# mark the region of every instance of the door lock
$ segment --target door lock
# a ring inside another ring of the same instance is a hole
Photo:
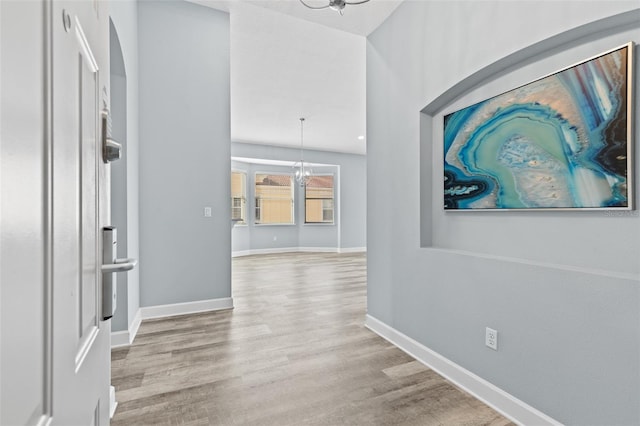
[[[107,163],[118,160],[121,158],[122,145],[116,141],[110,138],[111,121],[108,109],[103,109],[101,113],[102,123],[102,147],[103,159],[104,163]]]

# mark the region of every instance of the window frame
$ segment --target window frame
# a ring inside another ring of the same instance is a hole
[[[233,184],[233,174],[235,173],[243,175],[241,193],[241,197],[235,197],[232,190],[230,195],[231,201],[231,220],[235,222],[237,226],[238,225],[244,226],[248,225],[247,213],[248,211],[247,205],[248,195],[248,187],[247,182],[248,178],[248,174],[246,170],[232,169],[231,172],[231,188]],[[238,199],[240,200],[240,213],[241,217],[240,220],[234,219],[234,209],[239,208],[234,206],[234,202]]]
[[[336,204],[335,200],[336,194],[336,175],[333,173],[315,173],[311,176],[332,176],[331,198],[307,198],[307,185],[304,186],[304,225],[315,225],[328,226],[335,225],[335,210]],[[321,215],[322,217],[322,221],[308,221],[307,210],[307,200],[322,200],[322,211]],[[325,221],[324,217],[326,209],[323,202],[331,200],[331,207],[332,217],[331,221]]]

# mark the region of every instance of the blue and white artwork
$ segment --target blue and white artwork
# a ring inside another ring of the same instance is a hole
[[[444,121],[444,209],[630,208],[630,153],[628,105],[630,82],[628,63],[632,45],[628,45],[536,81],[445,116]]]

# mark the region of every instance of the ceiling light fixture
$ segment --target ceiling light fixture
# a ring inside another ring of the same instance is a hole
[[[308,8],[317,10],[322,9],[331,8],[331,9],[339,12],[342,17],[343,11],[346,5],[353,5],[365,3],[370,0],[364,0],[351,2],[343,0],[329,0],[329,4],[322,6],[312,6],[308,4],[303,0],[300,0],[301,3]]]
[[[293,166],[295,179],[301,187],[305,187],[311,178],[312,172],[311,168],[309,168],[307,164],[306,167],[303,156],[303,124],[306,118],[300,118],[301,143],[300,146],[300,161],[295,163]]]

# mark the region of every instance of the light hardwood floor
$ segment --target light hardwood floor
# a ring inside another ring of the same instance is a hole
[[[112,425],[495,425],[511,425],[509,421],[476,399],[468,395],[363,326],[366,309],[366,255],[360,254],[295,253],[290,254],[251,256],[232,259],[234,310],[188,315],[143,322],[132,346],[112,350],[112,380],[119,403]]]

